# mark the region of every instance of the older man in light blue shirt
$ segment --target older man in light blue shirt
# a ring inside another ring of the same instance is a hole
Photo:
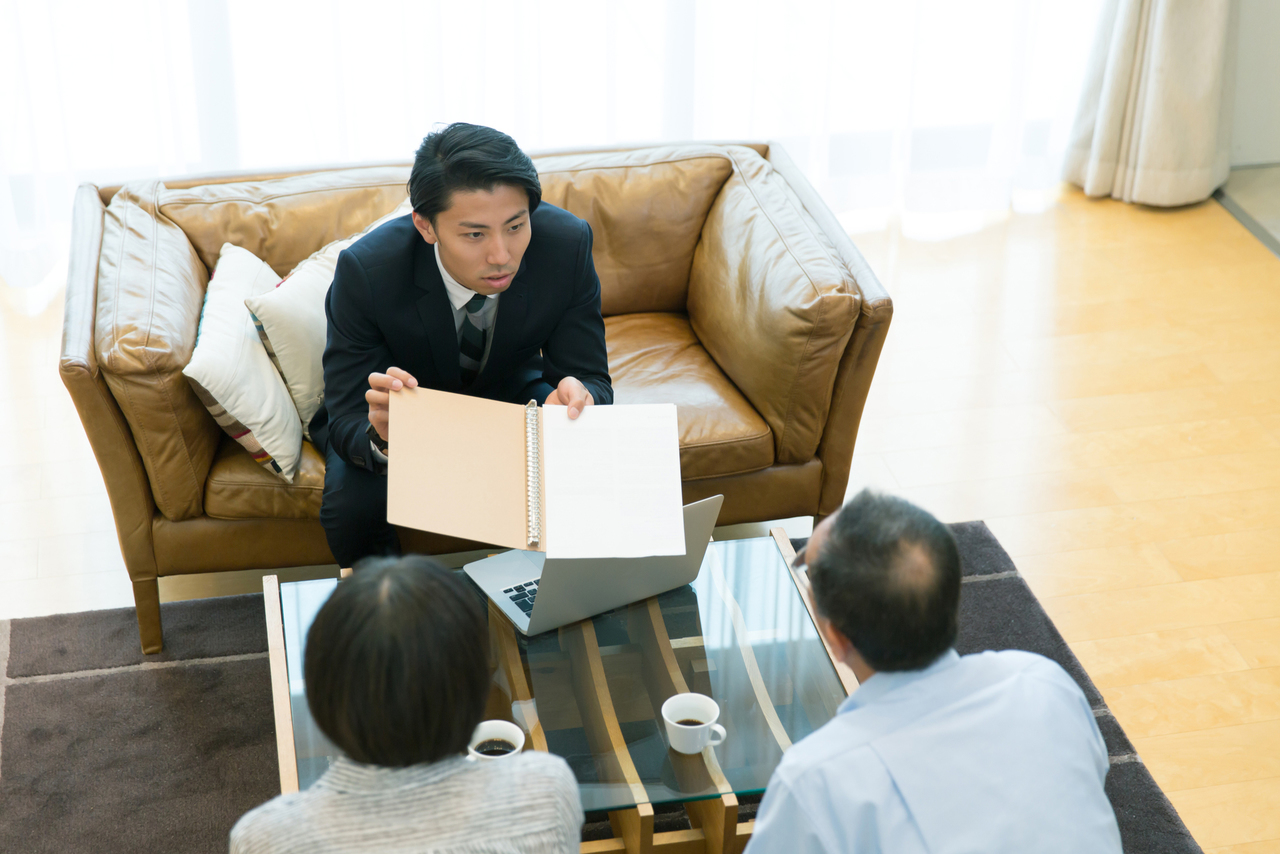
[[[775,772],[762,802],[747,854],[841,852],[860,854],[1079,852],[1118,854],[1122,849],[1115,816],[1104,790],[1108,752],[1080,687],[1055,662],[1031,653],[1011,651],[959,656],[954,650],[960,581],[959,559],[948,529],[930,515],[903,500],[864,491],[816,530],[801,558],[808,562],[820,630],[861,683],[828,724],[790,748]]]

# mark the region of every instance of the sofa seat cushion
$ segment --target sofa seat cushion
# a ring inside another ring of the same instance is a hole
[[[617,404],[656,403],[676,403],[678,410],[682,479],[689,480],[762,470],[774,463],[774,439],[767,424],[719,368],[698,341],[686,316],[672,313],[643,313],[607,317],[605,321],[609,366]]]
[[[300,463],[292,482],[286,482],[257,463],[246,450],[229,437],[224,436],[218,448],[205,485],[204,508],[208,516],[220,519],[256,519],[261,518],[318,519],[324,484],[324,458],[309,441],[303,441]]]
[[[674,402],[678,408],[683,480],[689,480],[762,470],[773,464],[773,438],[767,425],[713,362],[694,337],[687,318],[678,314],[654,313],[606,317],[606,336],[616,404]],[[236,441],[224,436],[215,456],[205,488],[204,507],[208,516],[223,519],[279,518],[318,519],[324,484],[324,458],[309,441],[304,441],[298,473],[290,484],[264,470]]]

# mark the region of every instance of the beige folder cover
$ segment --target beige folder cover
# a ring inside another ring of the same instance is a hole
[[[545,551],[545,516],[540,517],[541,538],[535,547],[528,542],[526,439],[526,407],[518,405],[416,387],[391,393],[389,410],[388,521],[394,524],[505,547]]]

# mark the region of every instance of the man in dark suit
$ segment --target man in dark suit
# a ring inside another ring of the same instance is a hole
[[[612,403],[598,278],[593,266],[591,229],[584,221],[542,200],[535,166],[510,137],[490,128],[458,123],[426,136],[417,153],[408,186],[413,214],[384,224],[341,253],[326,304],[328,335],[324,356],[325,402],[309,425],[312,438],[327,457],[321,518],[332,553],[344,567],[367,555],[399,553],[396,531],[386,522],[386,461],[395,448],[388,446],[388,393],[418,386],[523,404],[531,400],[568,406],[571,419],[587,405]],[[478,435],[469,447],[441,448],[440,453],[484,456],[486,437]]]

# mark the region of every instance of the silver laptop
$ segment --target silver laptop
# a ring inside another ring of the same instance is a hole
[[[723,501],[721,494],[684,506],[685,555],[634,558],[550,559],[540,552],[513,550],[465,565],[464,570],[524,635],[535,635],[683,586],[697,577]]]

